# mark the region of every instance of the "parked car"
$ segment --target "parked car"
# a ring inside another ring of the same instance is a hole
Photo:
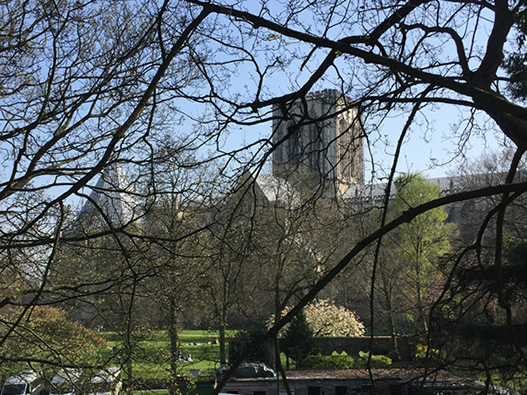
[[[99,371],[90,381],[90,386],[86,392],[90,395],[119,395],[121,391],[122,387],[121,375],[121,371],[119,367],[109,367]]]
[[[26,372],[21,372],[8,378],[3,385],[0,395],[40,395],[42,392],[42,378],[40,374],[34,371],[24,371]]]
[[[54,375],[51,381],[51,385],[49,395],[119,395],[122,389],[121,372],[120,367],[108,367],[98,371],[95,375],[86,370],[68,368],[60,371]]]
[[[82,393],[82,388],[81,390],[80,383],[81,375],[82,371],[80,369],[66,368],[60,371],[54,375],[51,381],[51,387],[50,385],[49,395],[73,395],[77,394]]]
[[[230,377],[235,378],[247,378],[270,377],[276,377],[276,374],[273,369],[272,369],[263,363],[259,362],[244,362],[239,365],[235,371]],[[219,380],[225,376],[230,369],[230,366],[222,365],[216,375],[216,379]]]

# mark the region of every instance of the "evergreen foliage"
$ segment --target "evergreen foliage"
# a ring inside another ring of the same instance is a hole
[[[231,364],[239,360],[244,355],[246,355],[245,361],[250,362],[263,362],[267,364],[271,363],[273,359],[271,353],[264,343],[265,333],[264,331],[257,329],[245,330],[238,331],[234,337],[230,340],[228,352],[229,362]]]
[[[516,41],[514,50],[507,56],[504,62],[504,67],[508,74],[509,74],[508,87],[512,96],[517,99],[527,99],[527,55],[525,52],[525,41],[527,34],[527,9],[523,3],[515,15]]]
[[[315,345],[313,337],[313,332],[308,324],[304,313],[302,312],[293,318],[285,334],[280,342],[281,350],[290,358],[298,362],[302,361],[306,357],[313,352]]]

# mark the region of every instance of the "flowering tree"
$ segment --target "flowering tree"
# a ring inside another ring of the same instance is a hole
[[[306,306],[303,310],[307,323],[315,337],[346,337],[361,336],[365,334],[365,329],[364,325],[354,313],[342,306],[338,306],[333,302],[327,299],[323,299],[318,301],[314,301]],[[286,315],[291,309],[288,307],[282,311],[282,316]],[[274,321],[273,315],[268,321],[271,325]],[[285,328],[289,328],[289,324]]]
[[[314,336],[325,337],[333,337],[362,336],[366,332],[363,324],[354,313],[342,306],[338,306],[328,300],[320,300],[313,302],[305,307],[304,311],[306,316],[306,319],[313,332]]]

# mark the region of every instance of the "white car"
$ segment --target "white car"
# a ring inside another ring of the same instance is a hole
[[[119,395],[122,389],[121,372],[119,367],[109,367],[99,371],[90,381],[90,387],[88,390],[88,395]]]
[[[72,368],[65,368],[57,373],[52,379],[50,388],[49,395],[73,395],[76,393],[82,393],[80,386],[81,370]]]
[[[34,371],[25,371],[9,377],[3,385],[0,395],[39,395],[42,390],[42,380],[41,375]]]

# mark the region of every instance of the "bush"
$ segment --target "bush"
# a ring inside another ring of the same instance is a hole
[[[371,368],[380,368],[390,366],[392,363],[392,359],[387,356],[383,355],[371,355]],[[366,368],[368,364],[369,353],[365,353],[361,351],[359,354],[361,356],[356,361],[356,367]]]
[[[310,355],[302,361],[302,368],[324,369],[349,369],[355,367],[355,361],[353,357],[346,355],[333,355],[329,356],[315,355]]]
[[[416,345],[416,351],[415,358],[418,359],[433,358],[438,356],[439,352],[437,349],[432,348],[428,348],[427,344],[424,343],[424,341],[422,341]]]
[[[302,368],[323,369],[339,369],[362,368],[367,368],[369,353],[360,352],[360,357],[356,358],[346,355],[333,355],[329,356],[315,355],[310,355],[302,361]],[[374,368],[381,368],[389,366],[392,364],[392,359],[384,355],[372,355],[371,360],[371,366]]]

